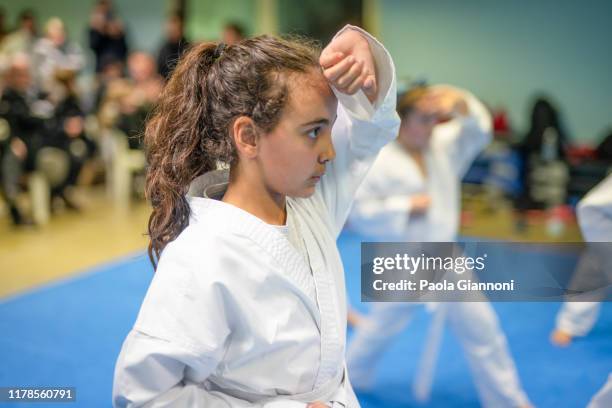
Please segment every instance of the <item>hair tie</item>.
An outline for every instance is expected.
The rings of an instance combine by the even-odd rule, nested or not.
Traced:
[[[226,47],[226,44],[222,42],[220,42],[216,47],[214,51],[213,56],[214,61],[221,57],[222,54]]]

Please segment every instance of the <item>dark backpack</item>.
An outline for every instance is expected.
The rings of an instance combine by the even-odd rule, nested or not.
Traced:
[[[612,161],[612,129],[604,139],[598,146],[596,149],[596,157],[601,160]]]

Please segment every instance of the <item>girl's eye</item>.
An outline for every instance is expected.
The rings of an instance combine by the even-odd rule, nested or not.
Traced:
[[[307,132],[307,136],[312,139],[316,139],[321,129],[321,127],[317,127]]]

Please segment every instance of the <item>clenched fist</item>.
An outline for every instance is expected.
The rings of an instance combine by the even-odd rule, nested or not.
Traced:
[[[340,92],[351,95],[362,89],[372,104],[376,100],[378,89],[376,70],[374,59],[367,40],[362,34],[355,30],[347,29],[331,41],[322,52],[319,61],[323,69],[324,77]]]

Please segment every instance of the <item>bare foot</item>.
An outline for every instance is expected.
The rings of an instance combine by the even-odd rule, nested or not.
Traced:
[[[356,327],[360,325],[363,321],[363,316],[357,312],[353,310],[349,310],[347,316],[347,322],[350,328],[351,327]]]
[[[556,329],[551,333],[550,340],[553,345],[560,347],[566,347],[572,342],[573,336],[559,329]]]

